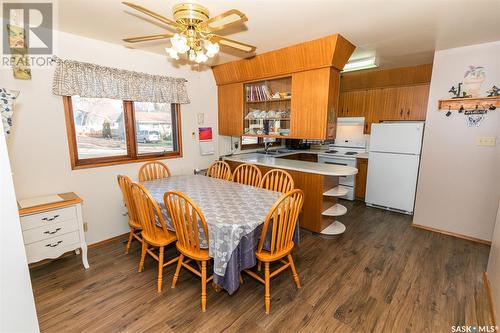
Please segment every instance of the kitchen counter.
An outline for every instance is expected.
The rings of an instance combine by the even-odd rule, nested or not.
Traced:
[[[305,153],[303,152],[320,154],[322,152],[317,150],[315,151],[311,150],[307,151],[293,151],[271,156],[258,153],[250,153],[223,157],[226,160],[241,163],[248,163],[267,167],[283,169],[326,176],[348,176],[357,174],[358,170],[352,167],[327,164],[294,160],[278,158],[280,157],[298,153]]]
[[[368,159],[369,157],[369,153],[367,152],[365,153],[363,153],[356,155],[356,158],[364,159]]]

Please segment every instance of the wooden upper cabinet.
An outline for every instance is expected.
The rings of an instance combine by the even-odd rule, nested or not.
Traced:
[[[366,101],[365,112],[364,116],[365,118],[364,134],[370,134],[371,130],[371,124],[379,122],[381,117],[381,112],[383,111],[385,99],[385,93],[383,89],[371,89],[366,91]]]
[[[244,100],[243,91],[243,83],[232,83],[234,84],[229,84],[218,86],[218,123],[219,128],[218,130],[220,135],[235,136],[239,136],[243,135],[243,104]]]
[[[412,104],[410,112],[407,116],[407,120],[424,120],[426,119],[429,91],[430,86],[428,85],[413,86],[412,99]]]
[[[306,71],[292,74],[291,125],[291,137],[306,139],[325,139],[333,135],[328,135],[328,123],[334,123],[336,119],[331,119],[333,112],[333,118],[338,101],[338,85],[339,79],[336,80],[336,87],[329,88],[332,80],[331,75],[335,75],[335,70],[328,68]]]

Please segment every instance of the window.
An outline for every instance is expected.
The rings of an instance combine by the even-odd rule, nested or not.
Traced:
[[[264,147],[263,139],[259,137],[243,136],[241,138],[241,148],[242,150],[249,149],[254,149],[262,147]]]
[[[77,96],[64,98],[70,154],[73,169],[133,162],[143,160],[161,159],[182,156],[180,133],[180,125],[179,106],[175,104],[124,101],[102,98],[85,98]]]
[[[245,136],[241,136],[241,150],[252,149],[262,148],[266,145],[264,145],[264,141],[262,137]],[[275,139],[275,142],[273,142],[273,146],[277,146],[281,145],[281,139]]]

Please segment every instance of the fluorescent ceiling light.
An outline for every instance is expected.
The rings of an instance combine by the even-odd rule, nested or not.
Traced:
[[[345,65],[342,72],[347,72],[365,69],[373,68],[378,67],[377,61],[376,57],[373,57],[369,58],[361,59],[350,61]]]

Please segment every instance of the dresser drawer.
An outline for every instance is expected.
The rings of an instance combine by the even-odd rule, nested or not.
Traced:
[[[29,263],[35,262],[44,259],[49,258],[53,259],[58,257],[63,254],[63,253],[76,248],[79,247],[80,240],[78,231],[74,231],[69,233],[48,239],[25,245],[27,258]]]
[[[46,226],[50,226],[56,223],[69,220],[77,220],[77,212],[75,206],[67,207],[48,211],[29,215],[21,216],[20,220],[21,222],[22,230],[26,230],[39,227]]]
[[[74,231],[78,230],[78,221],[74,219],[72,220],[63,221],[55,223],[49,223],[45,226],[24,230],[23,233],[24,243],[27,244],[55,237]]]

